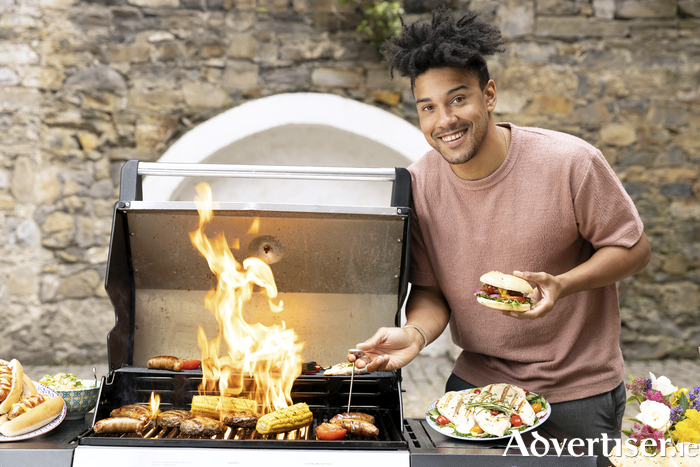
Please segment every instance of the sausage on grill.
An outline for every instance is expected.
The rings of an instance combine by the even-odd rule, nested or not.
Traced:
[[[184,362],[179,358],[171,356],[158,356],[148,360],[147,365],[148,369],[162,369],[166,370],[179,371],[183,369]]]
[[[340,420],[358,420],[368,422],[374,425],[375,421],[375,417],[371,415],[363,413],[355,412],[347,412],[345,413],[341,413],[336,415],[329,420],[329,423],[334,423]]]
[[[371,423],[359,420],[347,419],[345,420],[339,420],[334,423],[341,427],[346,429],[348,433],[356,434],[363,436],[376,436],[380,433],[377,427]]]
[[[212,436],[220,434],[223,430],[222,424],[218,421],[207,417],[193,417],[189,419],[181,421],[180,426],[180,430],[183,434],[195,436]]]
[[[120,407],[111,411],[110,416],[111,417],[130,418],[140,420],[146,422],[151,418],[151,414],[150,407],[144,404],[132,404]]]
[[[93,429],[96,434],[113,433],[140,433],[143,429],[145,425],[144,421],[132,418],[120,417],[113,417],[109,418],[103,419],[95,423]]]

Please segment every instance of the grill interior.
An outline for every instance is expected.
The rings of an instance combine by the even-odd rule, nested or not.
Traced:
[[[213,437],[197,437],[183,434],[176,428],[166,428],[149,424],[142,434],[96,434],[91,430],[80,439],[81,445],[134,446],[221,446],[224,442],[226,447],[305,448],[315,448],[332,446],[345,449],[406,449],[407,445],[401,433],[402,423],[399,380],[395,372],[384,372],[354,376],[351,411],[363,412],[375,416],[379,436],[365,437],[348,433],[345,439],[337,441],[318,441],[315,435],[316,427],[341,412],[346,412],[350,379],[346,376],[324,376],[320,373],[301,376],[295,381],[292,391],[293,403],[307,402],[314,416],[312,424],[297,430],[276,435],[261,435],[252,428],[227,429],[223,434]],[[103,380],[93,422],[109,417],[111,410],[125,405],[138,403],[149,404],[152,391],[160,396],[160,411],[174,409],[190,410],[192,397],[199,393],[198,388],[202,378],[201,372],[196,370],[173,372],[147,369],[140,367],[126,367],[110,373],[111,381]]]

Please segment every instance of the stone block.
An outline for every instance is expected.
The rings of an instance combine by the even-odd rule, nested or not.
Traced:
[[[128,106],[135,109],[149,109],[153,110],[168,109],[180,109],[185,103],[182,91],[174,89],[155,89],[151,90],[143,89],[132,89],[129,93],[128,102]]]
[[[636,142],[637,139],[636,134],[636,130],[633,125],[625,123],[612,123],[603,127],[600,132],[600,139],[602,143],[612,146],[628,146]]]
[[[576,0],[537,0],[536,13],[539,15],[555,15],[559,16],[566,15],[574,15],[579,14],[581,8]]]
[[[14,70],[8,67],[0,67],[0,86],[15,86],[20,83],[20,78]]]
[[[588,23],[587,19],[583,17],[546,17],[542,16],[537,18],[535,35],[539,37],[544,37],[569,40],[580,39],[586,36],[586,30]]]
[[[38,204],[47,205],[51,205],[58,199],[60,192],[58,179],[52,169],[48,167],[46,167],[37,173],[34,184],[34,199]]]
[[[651,18],[674,18],[678,7],[677,0],[618,0],[617,4],[616,17],[626,19]]]
[[[499,91],[497,96],[498,98],[495,112],[499,114],[521,113],[529,101],[528,97],[522,92],[516,91],[505,90],[503,91]]]
[[[106,49],[105,54],[108,61],[111,62],[138,63],[148,62],[151,54],[151,46],[146,43],[123,44],[109,45]]]
[[[93,296],[96,287],[100,279],[99,274],[92,270],[86,270],[64,279],[60,284],[58,288],[58,291],[62,296],[70,298],[84,298]]]
[[[59,90],[63,87],[63,83],[65,79],[65,75],[63,70],[47,67],[41,68],[33,68],[28,70],[27,73],[22,80],[22,85],[26,87],[50,90]]]
[[[15,201],[13,197],[9,195],[5,194],[0,194],[0,211],[13,211],[15,207]]]
[[[265,69],[261,72],[261,77],[264,84],[274,92],[278,92],[290,90],[307,90],[312,86],[311,78],[312,70],[307,66],[301,64],[300,66],[273,68]]]
[[[367,94],[367,98],[376,102],[379,102],[391,106],[397,106],[401,100],[401,93],[397,92],[381,91],[373,91]]]
[[[536,27],[535,2],[530,0],[517,1],[509,0],[500,4],[497,10],[496,19],[496,26],[500,29],[503,36],[507,38],[510,37],[517,37],[529,35],[535,33]]]
[[[239,59],[243,58],[251,60],[255,58],[258,48],[258,42],[251,33],[244,32],[240,33],[232,33],[230,38],[229,45],[227,52],[227,56],[230,58]]]
[[[10,190],[16,201],[22,203],[32,202],[34,199],[34,184],[35,174],[33,165],[31,161],[28,157],[19,157],[15,162],[14,169],[12,174]]]
[[[12,43],[5,41],[0,42],[0,65],[9,65],[13,66],[26,65],[35,65],[39,64],[39,56],[35,50],[29,45],[22,43]]]
[[[333,68],[316,68],[312,74],[312,82],[314,86],[337,88],[357,88],[362,81],[364,70],[360,69],[348,70],[341,70]]]
[[[186,104],[192,108],[221,108],[225,107],[228,101],[228,96],[220,87],[210,83],[202,82],[187,82],[182,85],[183,93]],[[138,135],[138,126],[137,133]]]
[[[73,216],[62,212],[55,212],[48,215],[41,226],[41,228],[44,233],[52,233],[62,231],[69,231],[74,228],[75,224]]]
[[[10,87],[0,87],[0,110],[15,110],[25,108],[30,108],[38,106],[41,101],[41,93],[36,89],[34,89],[12,86]]]
[[[125,78],[118,72],[107,66],[95,66],[79,71],[68,79],[65,84],[66,90],[77,90],[93,92],[108,92],[120,96],[126,95],[127,86]]]
[[[593,12],[594,16],[598,18],[609,19],[613,19],[615,16],[615,0],[592,0],[592,4]]]
[[[538,94],[533,97],[530,102],[524,110],[525,113],[534,114],[557,115],[570,115],[572,112],[572,103],[570,99],[564,95],[550,94]]]
[[[678,0],[678,9],[681,14],[697,18],[700,18],[700,0]]]

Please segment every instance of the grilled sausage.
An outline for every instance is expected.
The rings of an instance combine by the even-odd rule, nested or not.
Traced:
[[[177,357],[169,356],[158,356],[148,360],[147,365],[148,369],[162,369],[166,370],[179,371],[183,369],[183,361]]]
[[[335,424],[344,428],[350,433],[351,433],[363,436],[376,436],[380,433],[377,427],[371,423],[359,420],[346,419],[344,420],[338,420]]]
[[[249,411],[239,411],[235,412],[223,413],[223,423],[228,426],[236,428],[242,427],[243,428],[250,428],[255,427],[259,417],[256,413]]]
[[[348,412],[342,413],[336,415],[329,420],[329,423],[334,423],[340,420],[358,420],[368,422],[374,424],[375,420],[374,416],[368,414],[356,412]]]
[[[48,395],[39,394],[21,400],[13,405],[11,409],[8,413],[8,420],[11,420],[25,413],[32,408],[36,407],[50,398]]]
[[[222,424],[218,421],[207,417],[195,417],[182,421],[180,424],[180,430],[183,434],[195,436],[212,436],[220,434],[223,430]]]
[[[111,411],[110,417],[129,418],[140,420],[146,422],[151,418],[151,414],[150,407],[144,404],[133,404],[120,407]]]
[[[188,411],[182,410],[168,410],[158,414],[157,419],[156,418],[157,425],[165,427],[179,427],[181,422],[194,416]]]
[[[144,421],[132,418],[120,417],[113,417],[100,420],[94,424],[93,430],[96,434],[115,433],[140,433],[146,425]]]

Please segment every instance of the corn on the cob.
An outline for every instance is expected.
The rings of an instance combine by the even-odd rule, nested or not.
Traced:
[[[191,411],[192,415],[203,416],[219,420],[222,413],[241,411],[246,411],[257,412],[257,403],[253,400],[242,398],[197,395],[196,395],[192,398]]]
[[[259,433],[264,435],[269,434],[273,434],[291,431],[309,425],[313,420],[313,415],[306,403],[299,403],[289,407],[283,408],[265,415],[260,418],[256,425],[256,429]]]

